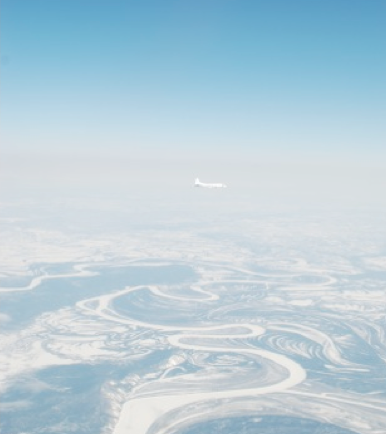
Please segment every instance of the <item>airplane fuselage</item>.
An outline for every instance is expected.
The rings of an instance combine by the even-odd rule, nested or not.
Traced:
[[[212,188],[226,188],[226,185],[221,183],[204,183],[200,182],[198,178],[196,178],[194,185],[195,187]]]

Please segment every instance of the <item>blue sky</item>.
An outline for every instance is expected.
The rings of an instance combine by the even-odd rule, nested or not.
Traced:
[[[382,0],[363,1],[353,0],[263,0],[94,1],[88,0],[3,0],[2,5],[2,106],[4,151],[37,153],[62,152],[169,156],[224,152],[233,155],[257,156],[266,154],[313,155],[328,153],[378,154],[385,147],[386,55],[386,2]]]

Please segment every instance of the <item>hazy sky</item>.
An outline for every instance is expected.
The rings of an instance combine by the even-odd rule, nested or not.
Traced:
[[[102,158],[115,159],[155,159],[166,161],[186,157],[199,161],[218,159],[249,162],[275,160],[302,162],[332,161],[337,164],[352,159],[357,164],[368,160],[381,165],[386,156],[386,0],[151,0],[147,1],[67,0],[3,0],[1,5],[2,83],[2,153],[6,156],[41,159],[64,155],[81,165],[82,161]],[[193,169],[187,176],[199,176],[202,172]]]
[[[335,150],[367,152],[378,151],[385,146],[386,66],[386,2],[382,0],[303,0],[229,0],[127,1],[65,0],[3,0],[2,5],[2,100],[5,150],[22,151],[58,151],[62,149],[136,154],[154,150],[158,153],[185,152],[219,152],[223,149],[237,153],[293,152]]]

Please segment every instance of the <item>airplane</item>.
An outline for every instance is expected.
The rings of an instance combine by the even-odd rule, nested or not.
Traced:
[[[228,187],[224,184],[220,183],[203,183],[199,181],[199,178],[196,178],[195,181],[194,186],[196,187],[213,188],[224,188]]]

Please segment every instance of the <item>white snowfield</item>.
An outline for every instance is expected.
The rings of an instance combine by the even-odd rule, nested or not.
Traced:
[[[111,364],[113,375],[107,374],[99,392],[110,415],[104,431],[115,434],[167,434],[179,432],[209,420],[254,415],[257,419],[269,415],[309,419],[338,426],[359,434],[384,434],[386,425],[384,371],[386,356],[386,338],[384,328],[386,297],[383,278],[385,264],[383,226],[370,236],[368,227],[353,226],[355,237],[348,237],[347,232],[315,221],[272,220],[270,215],[267,221],[245,221],[239,238],[233,236],[234,219],[229,223],[214,222],[212,228],[233,234],[224,239],[206,237],[194,232],[178,229],[81,238],[76,234],[67,238],[60,234],[28,231],[20,238],[10,228],[7,247],[0,255],[0,270],[3,274],[2,296],[28,297],[50,285],[55,292],[55,283],[69,281],[78,289],[79,298],[56,307],[45,306],[21,329],[10,328],[15,310],[4,310],[0,315],[0,391],[9,391],[23,379],[31,390],[31,403],[39,390],[71,395],[66,383],[54,390],[50,383],[36,380],[38,372],[50,367]],[[189,276],[176,283],[123,283],[119,280],[104,291],[86,294],[85,290],[100,276],[105,277],[111,269],[128,275],[160,273],[163,269]],[[8,408],[33,418],[24,399],[9,403]],[[354,246],[359,259],[350,260]],[[263,250],[249,250],[249,242]],[[2,423],[8,410],[2,405]],[[69,423],[60,432],[71,432]],[[346,218],[341,225],[346,228]]]

